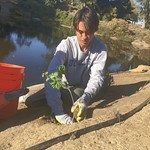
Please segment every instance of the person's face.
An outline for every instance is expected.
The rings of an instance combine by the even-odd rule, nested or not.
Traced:
[[[94,36],[94,33],[91,33],[91,30],[90,32],[88,26],[83,23],[84,22],[79,22],[78,26],[78,30],[77,28],[76,33],[79,45],[80,45],[82,51],[86,51],[88,47]]]

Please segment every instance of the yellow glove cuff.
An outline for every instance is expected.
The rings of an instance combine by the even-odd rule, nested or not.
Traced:
[[[57,118],[56,119],[60,124],[64,124],[62,121]]]
[[[73,114],[78,107],[78,111],[76,116],[77,118],[76,117],[77,122],[78,122],[84,118],[80,117],[80,116],[82,113],[81,105],[82,104],[78,103],[71,109],[71,111]]]

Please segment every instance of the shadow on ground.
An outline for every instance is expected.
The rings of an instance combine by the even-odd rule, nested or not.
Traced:
[[[46,106],[42,107],[34,108],[23,108],[17,111],[17,113],[13,116],[7,119],[1,120],[0,121],[0,131],[6,130],[8,128],[19,125],[24,124],[28,122],[32,121],[42,116],[47,116],[49,115],[50,117],[51,111],[50,107]]]
[[[141,81],[143,82],[133,83],[135,84],[119,85],[113,85],[104,90],[101,91],[100,94],[99,94],[94,98],[93,103],[95,102],[99,102],[96,106],[88,109],[87,118],[91,118],[93,113],[94,109],[99,108],[99,109],[109,107],[113,105],[113,104],[118,102],[116,101],[121,98],[126,96],[130,96],[137,92],[141,88],[147,84],[148,84],[148,81]]]

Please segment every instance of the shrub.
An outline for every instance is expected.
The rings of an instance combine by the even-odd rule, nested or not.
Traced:
[[[62,11],[59,9],[56,10],[55,21],[57,21],[61,23],[59,24],[72,25],[73,17],[72,15],[65,11]]]
[[[114,32],[114,34],[124,34],[129,32],[129,28],[127,27],[129,27],[128,22],[122,19],[119,19],[115,18],[108,22],[108,25],[107,25],[110,30]]]

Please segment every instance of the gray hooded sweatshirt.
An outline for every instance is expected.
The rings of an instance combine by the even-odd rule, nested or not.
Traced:
[[[73,37],[69,37],[66,39],[61,41],[61,43],[57,46],[55,54],[48,68],[48,72],[51,73],[56,72],[58,67],[61,65],[65,65],[66,69],[66,78],[70,86],[71,85],[77,85],[84,88],[84,92],[90,94],[92,98],[97,94],[101,88],[103,83],[104,77],[104,70],[107,57],[107,50],[104,44],[99,40],[95,37],[92,40],[86,52],[82,52],[80,48],[79,44],[77,40],[77,36],[71,36]],[[56,115],[63,113],[63,109],[62,104],[61,95],[60,91],[55,88],[52,88],[50,84],[47,82],[45,82],[45,89],[47,102],[48,104],[51,108],[53,113]]]

